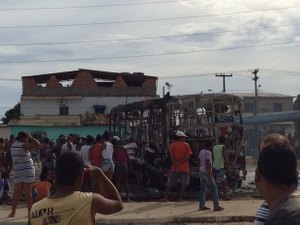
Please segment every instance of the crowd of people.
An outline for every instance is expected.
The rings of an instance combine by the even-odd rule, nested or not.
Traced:
[[[2,176],[0,183],[0,194],[1,199],[12,206],[10,217],[14,217],[20,197],[24,199],[28,209],[28,218],[30,218],[30,210],[33,204],[40,201],[45,198],[57,194],[59,186],[57,182],[57,162],[63,155],[68,154],[76,155],[81,161],[85,168],[93,168],[86,171],[93,171],[100,167],[101,173],[109,180],[108,186],[113,185],[120,194],[124,185],[125,196],[123,200],[129,200],[128,170],[129,166],[129,159],[127,149],[120,143],[121,139],[117,136],[111,137],[107,132],[94,138],[93,136],[89,135],[82,137],[70,134],[66,137],[65,135],[61,135],[55,140],[51,140],[47,138],[39,141],[29,133],[19,132],[16,138],[12,135],[9,140],[5,140],[0,139],[0,168]],[[83,176],[83,182],[80,189],[81,191],[98,193],[102,192],[97,179],[93,179],[92,173],[86,172]],[[10,188],[10,184],[9,177],[13,180],[14,190],[12,197],[9,196]],[[36,167],[41,167],[41,172],[39,176],[39,180],[35,179],[35,171]],[[70,176],[71,174],[65,175]]]
[[[300,225],[300,194],[297,189],[298,185],[297,156],[288,138],[277,133],[273,133],[262,137],[259,149],[259,157],[255,174],[255,184],[265,201],[258,209],[256,216],[254,218],[254,225],[275,225],[279,224]],[[200,180],[199,203],[199,210],[211,210],[206,205],[208,187],[210,189],[213,206],[213,211],[219,211],[225,209],[219,205],[219,193],[215,179],[220,181],[223,187],[223,200],[230,200],[226,187],[226,175],[225,171],[229,172],[230,168],[226,151],[225,138],[220,136],[217,144],[213,146],[211,139],[204,141],[202,148],[199,152],[199,176]],[[182,201],[182,196],[185,189],[189,182],[189,159],[192,153],[189,144],[185,142],[186,135],[181,131],[176,132],[177,140],[171,144],[169,148],[172,165],[169,174],[165,195],[160,201],[167,202],[171,186],[177,185],[178,181],[181,185],[181,191],[179,195],[178,201]]]
[[[62,220],[71,221],[81,221],[85,224],[93,224],[96,213],[110,214],[119,211],[123,208],[121,196],[122,186],[124,186],[125,195],[124,199],[129,200],[128,174],[130,163],[138,147],[131,138],[125,146],[118,136],[111,136],[106,132],[102,135],[81,137],[74,135],[60,135],[56,141],[45,138],[41,142],[28,133],[20,132],[17,137],[11,136],[9,140],[0,139],[0,167],[1,171],[0,190],[2,202],[11,203],[12,207],[9,217],[14,217],[22,192],[28,209],[28,224],[47,224]],[[297,190],[298,181],[297,158],[288,138],[278,134],[271,134],[262,138],[259,148],[260,152],[255,177],[255,184],[265,200],[254,218],[254,224],[258,225],[267,224],[300,224],[300,196]],[[216,183],[221,184],[223,191],[223,200],[230,200],[227,189],[226,174],[230,169],[226,147],[226,137],[220,136],[217,143],[213,144],[211,140],[204,141],[198,155],[200,187],[199,194],[199,210],[211,210],[207,205],[207,191],[210,190],[214,211],[224,210],[219,203],[219,191]],[[177,200],[182,202],[184,192],[189,182],[189,164],[190,158],[193,153],[189,145],[186,141],[187,135],[181,131],[176,131],[177,140],[170,144],[169,149],[171,164],[165,194],[160,201],[167,202],[171,187],[181,183],[181,189]],[[39,182],[35,178],[35,167],[31,156],[34,151],[38,152],[41,165],[41,172]],[[9,195],[10,187],[9,177],[10,173],[12,174],[14,190],[11,200]],[[75,208],[74,205],[81,205]]]

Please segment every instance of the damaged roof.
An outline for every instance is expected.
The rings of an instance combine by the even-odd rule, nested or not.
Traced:
[[[53,73],[44,74],[27,76],[23,76],[22,78],[32,78],[37,83],[45,83],[48,81],[51,76],[55,76],[58,81],[63,81],[74,80],[79,72],[85,71],[90,72],[93,77],[93,78],[107,80],[115,80],[120,74],[126,83],[135,82],[143,82],[148,78],[157,79],[157,77],[153,76],[144,75],[144,73],[138,72],[133,73],[123,72],[113,72],[101,71],[86,69],[81,69],[80,67],[80,69],[72,71],[59,72]]]

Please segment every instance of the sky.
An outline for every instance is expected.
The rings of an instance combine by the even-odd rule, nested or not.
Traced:
[[[66,0],[38,1],[2,0],[0,8],[0,98],[0,117],[4,116],[5,112],[19,102],[22,92],[21,76],[25,76],[75,70],[80,68],[116,72],[139,72],[158,77],[158,85],[157,94],[161,95],[166,82],[171,83],[170,95],[193,94],[204,92],[219,92],[223,90],[223,80],[215,74],[233,75],[225,79],[227,92],[254,92],[253,70],[259,68],[257,85],[259,85],[258,93],[265,92],[279,93],[294,96],[299,95],[300,77],[300,4],[298,0],[191,0],[120,0],[76,1]]]

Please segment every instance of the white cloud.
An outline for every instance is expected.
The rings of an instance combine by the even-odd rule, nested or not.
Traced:
[[[276,45],[276,43],[286,43],[300,41],[300,9],[298,0],[283,1],[259,0],[200,0],[193,0],[154,4],[134,5],[124,5],[124,1],[119,0],[109,1],[75,1],[67,0],[62,2],[56,0],[44,2],[32,0],[26,2],[10,0],[4,0],[1,8],[40,8],[36,10],[14,11],[0,11],[0,45],[16,43],[33,43],[91,41],[91,43],[24,46],[1,46],[0,51],[0,63],[1,73],[0,78],[19,78],[24,75],[40,74],[60,71],[75,70],[79,68],[121,72],[142,72],[160,77],[179,75],[202,74],[213,74],[219,72],[233,71],[233,77],[228,80],[228,89],[248,90],[253,88],[250,74],[244,71],[255,68],[270,69],[274,71],[261,70],[260,74],[263,91],[281,92],[293,95],[297,95],[300,75],[286,76],[278,71],[293,71],[300,72],[300,68],[298,60],[300,52],[299,43]],[[210,76],[199,77],[197,78],[188,78],[183,83],[181,79],[171,79],[170,83],[174,82],[173,93],[194,93],[205,89],[221,90],[221,80]],[[76,59],[74,58],[112,58],[101,60],[39,63],[21,63],[30,60]],[[21,84],[17,82],[6,82],[10,92],[15,89],[14,99],[9,102],[16,102],[20,99]],[[41,8],[98,5],[107,5],[110,4],[119,4],[123,6],[46,10]],[[2,28],[9,26],[29,26],[32,25],[44,25],[47,27],[23,28]],[[49,25],[77,24],[80,23],[91,24],[84,26],[71,26],[49,27]],[[159,53],[186,52],[185,54],[160,55]],[[107,42],[116,39],[138,39],[133,41],[121,41]],[[184,35],[186,36],[163,38],[149,38],[174,35]],[[11,64],[5,63],[13,60],[20,63]],[[148,2],[146,1],[131,1],[127,3]],[[150,54],[159,55],[149,57],[143,57]],[[280,85],[284,83],[286,88],[282,89]],[[248,47],[254,45],[262,45],[259,47]],[[133,58],[125,56],[139,56]]]

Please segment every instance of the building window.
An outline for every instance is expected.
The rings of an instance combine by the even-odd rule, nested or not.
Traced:
[[[282,103],[274,103],[273,108],[274,112],[282,112]]]
[[[245,112],[249,112],[247,113],[251,112],[254,112],[254,104],[252,103],[245,103]]]
[[[94,105],[93,108],[94,106],[95,114],[104,114],[105,112],[106,106],[104,105]]]
[[[65,106],[61,106],[60,109],[60,115],[69,115],[69,107]]]

